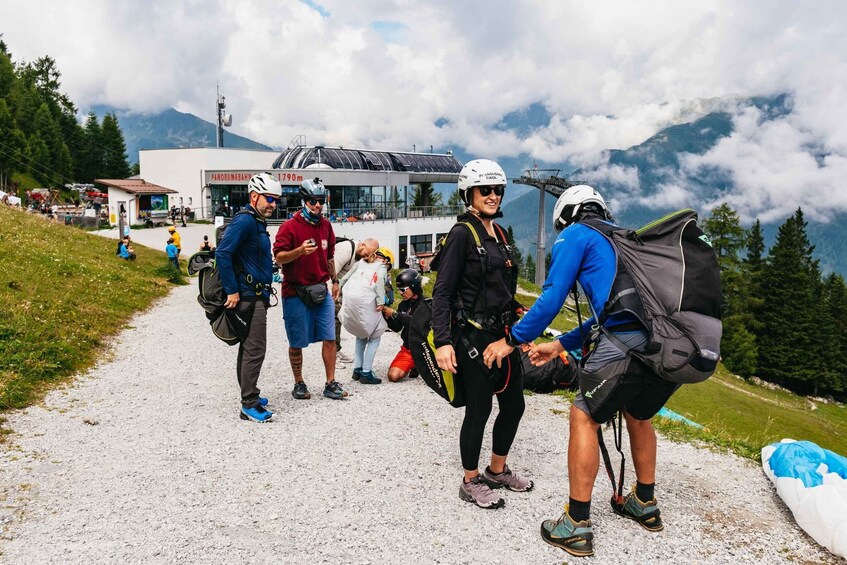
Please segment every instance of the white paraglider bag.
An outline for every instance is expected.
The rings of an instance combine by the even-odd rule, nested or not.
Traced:
[[[383,284],[383,278],[379,276],[379,270],[384,268],[382,264],[360,261],[355,270],[345,284],[342,293],[342,306],[339,314],[339,318],[344,328],[357,338],[368,339],[373,339],[382,335],[387,328],[387,324],[381,313],[376,310],[377,304],[377,286]]]

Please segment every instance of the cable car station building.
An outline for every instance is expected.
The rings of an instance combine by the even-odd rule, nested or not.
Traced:
[[[440,206],[415,207],[412,203],[415,190],[422,184],[450,183],[455,187],[462,164],[450,154],[400,152],[299,145],[277,152],[222,148],[144,150],[140,152],[141,176],[148,181],[176,190],[170,201],[178,206],[190,206],[198,218],[231,217],[248,202],[247,182],[257,172],[269,172],[278,178],[283,188],[283,196],[269,224],[281,224],[302,206],[298,193],[300,182],[310,178],[320,178],[329,192],[324,214],[332,221],[336,235],[356,239],[374,237],[395,253],[398,263],[395,267],[404,265],[409,255],[431,252],[438,238],[448,231],[463,208]]]

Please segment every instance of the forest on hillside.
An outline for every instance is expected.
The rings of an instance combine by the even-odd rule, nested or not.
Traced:
[[[713,209],[703,225],[710,237],[720,265],[723,294],[723,324],[722,357],[728,369],[744,377],[756,376],[804,395],[829,395],[842,400],[847,396],[847,301],[847,287],[841,274],[833,273],[823,276],[807,234],[807,223],[800,208],[779,227],[774,244],[766,250],[761,224],[757,220],[748,231],[742,228],[736,211],[725,203]]]
[[[54,59],[46,55],[34,61],[14,61],[12,54],[0,35],[0,189],[23,196],[26,190],[37,187],[60,188],[72,183],[90,183],[96,178],[125,178],[132,174],[127,158],[125,141],[116,116],[109,113],[100,121],[90,112],[83,124],[77,118],[78,109],[70,98],[61,91],[61,74]]]

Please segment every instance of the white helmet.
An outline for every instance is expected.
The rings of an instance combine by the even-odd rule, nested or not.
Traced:
[[[601,195],[592,187],[587,185],[576,185],[565,190],[558,199],[554,207],[553,216],[553,223],[556,230],[560,231],[576,221],[580,212],[586,203],[597,203],[602,209],[604,214],[608,219],[608,210],[605,202]]]
[[[492,186],[501,185],[505,187],[507,183],[506,175],[503,170],[496,162],[486,159],[476,159],[465,164],[460,172],[458,182],[458,189],[461,197],[466,205],[470,205],[470,193],[469,189],[476,186]]]
[[[268,173],[265,172],[254,175],[249,181],[247,187],[248,193],[253,192],[264,195],[265,194],[278,197],[282,196],[282,188],[280,183],[275,177]]]

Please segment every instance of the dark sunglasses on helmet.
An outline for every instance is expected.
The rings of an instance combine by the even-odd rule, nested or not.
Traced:
[[[279,202],[279,198],[277,197],[266,195],[268,194],[263,194],[263,195],[265,199],[268,204],[274,204],[278,202]]]
[[[308,204],[313,205],[313,206],[319,204],[323,205],[325,203],[325,199],[321,198],[320,199],[316,198],[311,198],[307,199]]]
[[[497,185],[493,186],[490,185],[478,186],[478,188],[481,196],[486,197],[490,195],[492,190],[496,196],[502,197],[505,191],[505,186],[501,185]]]
[[[405,291],[409,290],[409,287],[398,287],[398,290],[401,294],[407,292]]]

